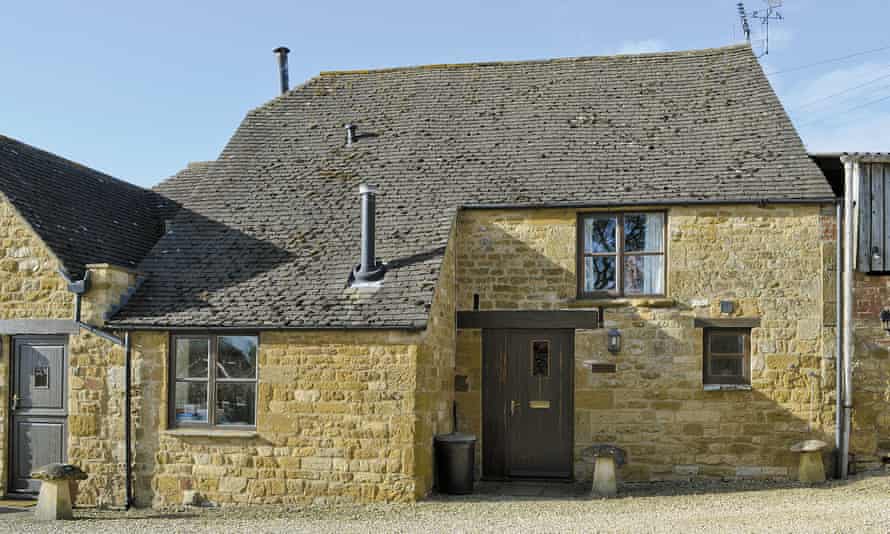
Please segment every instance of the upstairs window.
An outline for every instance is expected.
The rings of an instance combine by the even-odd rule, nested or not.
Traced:
[[[661,212],[589,213],[579,215],[578,226],[578,293],[580,297],[617,296],[659,296],[664,294],[665,266],[665,214]]]
[[[704,344],[705,356],[703,364],[703,382],[707,385],[750,385],[750,329],[716,328],[707,328],[704,332]]]
[[[256,336],[242,335],[195,336],[184,335],[172,337],[171,349],[170,427],[212,427],[255,427],[256,421],[257,356],[258,340]]]

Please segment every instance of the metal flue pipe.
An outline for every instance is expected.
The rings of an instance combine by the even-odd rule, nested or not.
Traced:
[[[280,80],[280,90],[281,94],[286,93],[289,89],[288,62],[288,55],[290,51],[287,47],[282,46],[275,49],[273,52],[278,55],[278,61]]]

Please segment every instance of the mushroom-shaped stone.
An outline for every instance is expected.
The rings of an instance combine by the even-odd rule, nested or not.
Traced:
[[[31,473],[31,478],[42,481],[35,513],[36,518],[43,520],[73,519],[70,486],[70,481],[87,479],[87,474],[78,467],[70,464],[53,463],[43,466]]]
[[[616,446],[608,444],[596,444],[583,450],[581,454],[584,459],[592,458],[594,462],[594,472],[592,488],[592,495],[600,497],[611,497],[617,495],[617,487],[616,468],[625,464],[626,458],[626,454],[624,450]]]
[[[811,439],[796,443],[790,448],[791,452],[800,454],[798,478],[801,482],[810,483],[820,483],[826,480],[821,451],[828,445],[825,442],[820,440]]]

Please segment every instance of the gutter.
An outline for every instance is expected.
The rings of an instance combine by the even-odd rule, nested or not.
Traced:
[[[91,333],[116,345],[123,347],[125,352],[125,397],[124,401],[125,471],[125,487],[126,493],[124,509],[128,510],[132,505],[133,501],[132,466],[131,404],[132,400],[131,381],[131,364],[132,356],[131,337],[129,332],[125,332],[123,339],[106,330],[86,323],[81,320],[82,297],[90,287],[90,273],[86,271],[82,280],[73,281],[64,270],[60,269],[58,271],[68,284],[68,290],[75,295],[75,315],[74,322],[81,329]]]
[[[470,203],[461,205],[459,209],[533,209],[556,208],[587,208],[637,206],[675,206],[698,205],[730,205],[753,204],[763,206],[770,204],[780,205],[797,204],[833,204],[837,202],[837,197],[826,197],[795,199],[784,198],[772,199],[726,199],[722,200],[712,199],[633,201],[575,202],[549,202],[527,203]]]

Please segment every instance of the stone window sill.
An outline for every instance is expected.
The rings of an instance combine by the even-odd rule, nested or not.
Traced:
[[[604,308],[627,307],[652,308],[668,308],[676,305],[676,301],[672,298],[656,297],[651,298],[610,298],[588,299],[577,299],[569,302],[567,307],[574,308],[587,308],[600,307]]]
[[[165,435],[179,437],[198,437],[221,438],[238,438],[245,439],[254,438],[258,436],[257,430],[246,430],[226,429],[210,428],[206,429],[198,428],[176,428],[166,430],[162,433]]]
[[[703,387],[704,391],[752,391],[752,385],[742,384],[705,384]]]

